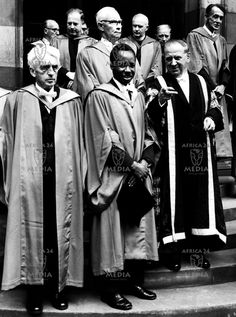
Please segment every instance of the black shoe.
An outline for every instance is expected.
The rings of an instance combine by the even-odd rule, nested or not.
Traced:
[[[127,293],[141,299],[152,300],[156,299],[157,296],[156,293],[153,292],[142,287],[138,285],[132,285],[127,289]]]
[[[110,307],[121,310],[128,310],[132,309],[132,305],[125,297],[118,293],[105,293],[101,295],[101,300],[110,306]]]
[[[54,294],[52,298],[52,306],[57,309],[60,310],[66,310],[68,307],[68,302],[64,292],[58,292]]]
[[[27,292],[26,308],[29,314],[34,315],[38,315],[42,314],[43,310],[43,301],[41,289],[41,286],[30,286]]]
[[[181,264],[178,262],[174,263],[169,263],[164,265],[170,270],[174,272],[178,272],[181,268]]]

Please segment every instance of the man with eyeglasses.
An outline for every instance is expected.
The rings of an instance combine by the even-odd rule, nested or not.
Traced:
[[[67,309],[68,305],[64,287],[68,285],[82,287],[83,283],[83,182],[86,165],[83,143],[81,102],[78,95],[70,90],[59,88],[56,84],[58,70],[60,66],[59,51],[51,46],[35,46],[28,54],[28,62],[31,74],[35,80],[35,84],[20,89],[12,93],[7,99],[0,124],[0,169],[1,181],[0,185],[1,201],[8,205],[8,210],[3,275],[1,289],[6,290],[11,289],[21,284],[27,284],[27,293],[26,308],[30,314],[41,314],[43,310],[43,298],[48,295],[53,307],[59,310]]]
[[[73,86],[73,90],[79,93],[83,101],[84,101],[88,93],[96,87],[103,83],[107,83],[112,77],[112,71],[110,65],[110,53],[113,47],[119,40],[121,36],[122,26],[122,21],[117,10],[112,7],[104,7],[97,12],[96,19],[97,26],[101,34],[101,40],[79,52],[76,62],[76,71]],[[143,81],[140,68],[138,64],[136,64],[136,71],[134,79],[135,87],[142,85]]]
[[[57,37],[59,34],[59,27],[58,23],[54,20],[50,19],[48,19],[44,21],[43,26],[43,36],[41,40],[37,41],[32,43],[32,45],[38,45],[42,44],[55,46],[55,44]]]
[[[222,113],[215,94],[211,92],[202,76],[194,74],[188,71],[191,56],[188,49],[188,45],[183,40],[169,40],[165,46],[165,57],[167,73],[163,76],[157,77],[156,81],[157,97],[148,105],[148,114],[152,121],[154,129],[162,144],[161,155],[155,173],[161,178],[160,187],[161,191],[160,200],[160,231],[161,245],[159,251],[161,259],[170,270],[178,272],[181,268],[181,252],[184,248],[191,264],[208,270],[210,263],[206,256],[207,250],[218,245],[223,247],[226,242],[226,231],[215,160],[214,133],[223,129]]]
[[[148,30],[149,26],[149,22],[148,17],[142,14],[136,14],[132,19],[132,35],[122,39],[122,42],[126,43],[131,46],[134,50],[136,54],[137,59],[141,67],[142,73],[144,80],[149,77],[153,77],[156,76],[161,75],[162,71],[161,56],[162,56],[161,51],[161,47],[158,41],[150,37],[146,34]]]
[[[73,83],[75,73],[76,63],[76,59],[77,53],[81,51],[85,47],[93,44],[97,42],[94,38],[90,37],[83,32],[84,20],[84,15],[82,10],[77,8],[73,8],[67,11],[67,34],[58,36],[56,47],[60,50],[60,61],[62,66],[59,71],[58,76],[58,85],[65,88],[71,88]]]
[[[204,26],[193,30],[188,34],[187,39],[191,55],[189,67],[190,71],[197,73],[203,76],[207,82],[211,90],[214,90],[222,109],[224,121],[224,130],[216,133],[216,146],[217,156],[222,158],[227,157],[232,157],[232,147],[229,127],[227,107],[225,97],[225,89],[229,81],[229,76],[227,50],[227,44],[225,38],[219,34],[225,14],[225,10],[223,6],[216,4],[210,4],[205,11],[205,16],[206,20]]]

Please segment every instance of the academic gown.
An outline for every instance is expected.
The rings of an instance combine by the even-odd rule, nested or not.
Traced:
[[[5,89],[1,88],[0,88],[0,119],[1,119],[4,108],[5,103],[7,95],[12,91],[8,90]]]
[[[205,82],[201,76],[189,73],[190,83],[190,101],[188,102],[176,79],[168,74],[164,76],[167,86],[173,87],[179,94],[173,95],[167,106],[160,107],[156,98],[149,105],[148,112],[157,133],[161,138],[163,146],[159,163],[160,164],[157,168],[157,173],[161,178],[160,189],[161,187],[161,216],[160,234],[164,244],[174,242],[188,238],[192,235],[204,237],[212,236],[215,242],[226,242],[226,232],[222,204],[220,195],[213,142],[213,132],[207,134],[203,128],[204,117],[208,116],[212,118],[216,125],[216,131],[222,129],[223,125],[221,112],[217,106],[209,108],[209,98]],[[160,89],[160,84],[157,80],[155,88]]]
[[[155,225],[154,210],[152,209],[142,218],[139,227],[130,227],[121,222],[116,200],[118,194],[127,171],[120,172],[110,169],[107,161],[113,145],[123,150],[127,151],[130,156],[137,161],[140,159],[144,148],[153,144],[153,139],[145,137],[144,114],[144,98],[142,94],[138,93],[137,98],[131,102],[113,85],[109,83],[100,86],[90,93],[87,99],[85,107],[85,140],[88,162],[87,188],[94,211],[92,231],[92,266],[94,275],[100,275],[115,272],[124,268],[124,260],[128,259],[145,260],[158,260],[156,230]],[[151,180],[151,174],[147,180],[150,190]]]
[[[75,72],[76,64],[76,57],[79,52],[84,48],[91,45],[96,43],[98,41],[97,40],[88,36],[84,35],[72,39],[67,36],[63,35],[59,35],[61,36],[58,36],[54,46],[59,49],[60,53],[60,63],[62,67],[60,69],[58,73],[58,85],[62,87],[66,87],[70,80],[66,75],[67,72]]]
[[[191,72],[198,73],[203,76],[209,85],[210,89],[214,89],[218,85],[223,84],[226,86],[229,80],[229,71],[227,66],[228,62],[227,51],[227,44],[225,38],[218,34],[213,37],[202,27],[192,30],[187,37],[187,41],[191,56],[189,65],[189,69]],[[224,129],[216,134],[216,146],[217,156],[222,157],[232,157],[232,147],[229,127],[227,105],[225,100],[225,96],[223,96],[220,102],[222,109],[224,124]]]
[[[131,46],[131,47],[137,55],[137,51],[140,50],[141,57],[140,64],[141,69],[144,80],[149,77],[157,76],[162,74],[162,55],[160,43],[154,39],[148,36],[147,35],[143,41],[142,40],[141,46],[132,36],[128,36],[130,37],[120,39],[120,42],[123,42]]]
[[[13,93],[8,97],[1,122],[0,141],[0,157],[2,162],[3,178],[1,185],[2,198],[8,206],[8,214],[6,234],[2,288],[4,290],[10,289],[22,284],[38,285],[43,283],[44,260],[43,237],[43,165],[45,159],[45,152],[42,146],[42,124],[38,94],[34,85],[30,85]],[[83,145],[82,128],[82,111],[78,95],[71,91],[60,89],[59,97],[49,105],[44,99],[39,100],[51,109],[56,108],[54,137],[55,149],[55,182],[56,220],[58,251],[59,282],[58,291],[62,290],[64,286],[68,285],[80,287],[83,285],[83,190],[84,176],[86,172],[86,158]]]
[[[82,101],[84,101],[88,93],[95,88],[104,83],[108,83],[112,79],[113,75],[110,65],[110,53],[101,40],[95,44],[87,47],[83,50],[77,55],[75,76],[73,86],[73,90],[81,95]],[[135,86],[138,87],[142,85],[144,81],[141,72],[140,66],[136,62],[136,73],[134,79]]]

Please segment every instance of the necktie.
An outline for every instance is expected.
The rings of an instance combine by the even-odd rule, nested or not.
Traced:
[[[132,101],[132,94],[133,92],[131,90],[127,89],[128,94],[131,101]]]

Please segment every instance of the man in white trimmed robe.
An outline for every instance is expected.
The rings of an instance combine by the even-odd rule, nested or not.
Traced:
[[[226,243],[226,231],[217,173],[214,140],[214,132],[223,129],[223,123],[222,116],[217,99],[212,92],[208,91],[205,80],[199,75],[188,72],[187,68],[191,58],[186,42],[179,40],[171,40],[166,43],[164,52],[167,72],[163,77],[157,77],[155,85],[158,93],[155,99],[149,104],[148,113],[157,135],[162,141],[161,157],[155,172],[161,177],[160,235],[162,244],[162,259],[169,270],[178,271],[181,267],[181,251],[183,247],[189,252],[190,260],[194,258],[195,254],[191,254],[191,250],[197,249],[201,254],[201,261],[196,261],[196,265],[206,269],[211,266],[203,251],[208,249],[214,244]]]

